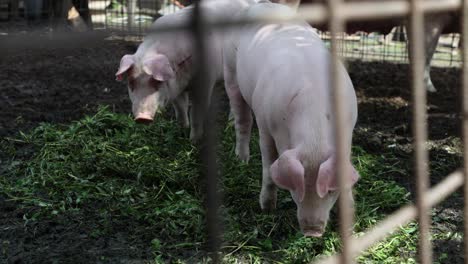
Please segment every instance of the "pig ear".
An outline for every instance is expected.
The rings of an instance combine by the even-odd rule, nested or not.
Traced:
[[[300,161],[298,160],[296,152],[293,150],[286,151],[271,165],[270,170],[271,176],[274,183],[281,188],[289,190],[294,192],[299,201],[302,202],[304,198],[305,194],[304,172],[304,168]]]
[[[132,67],[135,62],[134,63],[133,55],[124,55],[121,60],[120,63],[119,69],[115,75],[116,76],[116,80],[121,81],[122,81],[123,77],[122,75],[126,72]]]
[[[324,162],[320,166],[317,178],[316,185],[317,194],[322,198],[330,191],[338,190],[338,183],[336,169],[336,161],[334,157],[330,157]],[[348,180],[347,186],[351,187],[358,181],[359,177],[358,173],[349,161],[346,167],[346,176]]]
[[[148,75],[152,75],[155,80],[162,81],[166,81],[174,77],[175,75],[173,70],[170,64],[168,59],[165,55],[159,54],[143,62],[143,69]]]

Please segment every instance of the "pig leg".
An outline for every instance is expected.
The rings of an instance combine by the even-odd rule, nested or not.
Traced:
[[[277,188],[272,179],[270,173],[270,168],[274,161],[278,158],[278,154],[276,148],[273,138],[268,134],[264,132],[259,128],[260,135],[259,135],[261,155],[262,155],[262,185],[260,195],[260,206],[263,211],[271,211],[276,208],[277,194]]]
[[[178,120],[182,127],[187,128],[189,127],[188,106],[189,102],[188,93],[186,92],[182,92],[178,97],[174,99],[173,103],[172,103],[174,108],[176,120]]]
[[[249,144],[250,140],[253,121],[251,110],[250,108],[243,98],[236,80],[235,78],[235,74],[228,70],[225,70],[225,84],[226,92],[228,96],[232,115],[233,115],[234,119],[236,135],[236,148],[235,152],[239,159],[245,162],[248,162],[250,155]]]
[[[192,91],[190,98],[192,102],[192,106],[190,110],[190,138],[192,142],[200,142],[203,135],[203,129],[205,117],[209,107],[210,106],[212,90],[216,83],[215,78],[209,78],[208,85],[202,89],[197,89],[197,91]]]
[[[426,57],[424,73],[424,82],[428,91],[431,92],[435,92],[437,91],[432,82],[430,74],[430,64],[438,44],[439,38],[442,32],[443,27],[442,23],[433,23],[427,22],[425,28],[426,37],[425,35]]]
[[[444,27],[447,22],[447,17],[444,15],[433,15],[431,16],[427,16],[426,19],[424,31],[425,33],[425,50],[426,48],[425,56],[424,81],[427,91],[431,92],[435,92],[437,91],[435,87],[432,82],[430,75],[430,64],[437,47],[438,41]],[[407,26],[407,32],[411,34],[411,29]],[[411,45],[408,51],[411,52]]]

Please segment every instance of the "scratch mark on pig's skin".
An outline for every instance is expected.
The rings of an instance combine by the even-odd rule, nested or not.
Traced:
[[[291,107],[293,106],[291,105],[293,101],[294,101],[301,91],[300,89],[297,93],[292,96],[288,104],[287,105],[286,109],[287,109],[285,117],[283,117],[283,121],[287,121],[286,120],[294,110],[295,109]]]
[[[290,107],[295,98],[299,95],[300,91],[298,91],[290,100],[287,106],[288,112],[289,113],[291,112],[290,109],[291,111]]]

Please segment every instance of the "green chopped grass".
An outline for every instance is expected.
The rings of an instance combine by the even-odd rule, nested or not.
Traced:
[[[203,200],[204,192],[197,155],[197,150],[188,139],[186,130],[180,128],[175,121],[162,118],[150,126],[136,125],[129,116],[113,113],[103,106],[94,116],[86,117],[69,125],[42,124],[31,132],[1,141],[1,149],[11,157],[0,179],[0,194],[10,200],[16,201],[19,206],[29,209],[24,216],[25,224],[66,214],[82,217],[92,214],[97,227],[89,234],[94,237],[106,236],[115,230],[114,225],[131,225],[127,235],[134,237],[144,237],[153,253],[155,263],[170,259],[176,263],[206,262],[204,250],[205,234]],[[237,160],[234,153],[234,127],[228,123],[221,134],[222,145],[219,149],[222,179],[221,183],[224,197],[222,210],[224,234],[223,253],[223,263],[301,263],[310,262],[319,256],[330,255],[340,250],[336,213],[332,213],[324,238],[305,238],[299,233],[294,203],[287,192],[280,191],[277,211],[269,215],[261,212],[258,203],[261,175],[261,162],[256,131],[251,144],[251,159],[248,165]],[[356,210],[355,232],[360,234],[390,213],[408,202],[409,196],[406,190],[385,176],[394,173],[409,173],[397,162],[399,158],[390,152],[375,157],[356,145],[353,162],[362,177],[355,188]],[[417,224],[411,223],[367,251],[359,259],[359,263],[415,263],[414,259],[417,241]]]

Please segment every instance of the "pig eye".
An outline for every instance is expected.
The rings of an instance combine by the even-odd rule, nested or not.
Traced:
[[[162,83],[162,82],[157,80],[153,78],[150,78],[149,81],[149,85],[153,88],[157,90],[158,90],[160,86]]]

